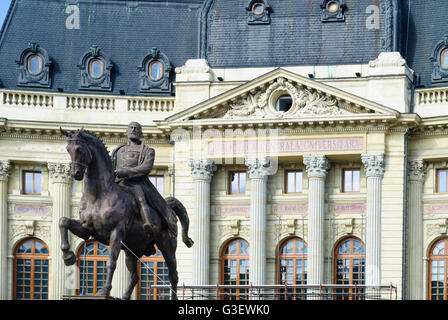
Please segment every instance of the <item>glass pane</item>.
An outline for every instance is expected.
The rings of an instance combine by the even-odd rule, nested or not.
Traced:
[[[360,172],[359,170],[355,170],[354,172],[353,170],[353,192],[359,192],[360,190],[359,183],[360,185]]]
[[[92,60],[90,68],[90,72],[91,76],[97,78],[101,76],[102,74],[102,62],[99,60]]]
[[[302,192],[302,172],[296,172],[296,192]]]
[[[37,74],[41,72],[41,61],[40,57],[36,56],[31,56],[29,59],[29,72],[33,74]]]
[[[443,170],[440,170],[439,173],[439,185],[438,183],[439,188],[438,192],[447,192],[446,187],[446,174],[447,172]]]
[[[163,182],[163,177],[157,177],[157,189],[162,196],[163,194],[163,187],[164,183]]]
[[[162,65],[160,62],[154,61],[150,64],[150,75],[151,79],[156,80],[160,79],[162,76]]]
[[[245,193],[246,183],[246,173],[244,172],[240,173],[239,172],[240,178],[239,178],[240,180],[240,193]]]
[[[32,240],[27,240],[29,241],[24,242],[21,246],[18,251],[18,253],[24,253],[31,254]]]
[[[441,62],[442,60],[442,68],[444,69],[448,69],[448,49],[445,49],[442,53]]]
[[[42,175],[41,173],[34,173],[34,193],[41,193]]]
[[[295,173],[293,172],[288,172],[287,177],[287,191],[288,193],[295,192]]]
[[[239,193],[238,192],[238,174],[236,173],[231,173],[230,177],[231,182],[231,186],[230,190],[231,194]]]
[[[25,188],[25,193],[33,193],[33,173],[31,172],[26,172],[25,175],[25,183],[24,190]]]
[[[344,190],[345,192],[349,192],[353,191],[352,186],[352,171],[348,170],[345,171],[344,180],[344,186],[345,186]]]

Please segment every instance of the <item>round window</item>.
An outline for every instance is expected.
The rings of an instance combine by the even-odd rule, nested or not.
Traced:
[[[443,69],[448,69],[448,48],[444,50],[443,50],[441,54],[441,65]]]
[[[259,15],[263,13],[264,11],[264,5],[261,3],[258,3],[254,4],[253,8],[253,12],[254,14]]]
[[[332,13],[336,12],[339,8],[339,3],[336,1],[332,1],[328,3],[327,6],[328,11]]]
[[[148,71],[149,75],[152,80],[159,80],[162,76],[163,70],[163,66],[161,62],[157,61],[152,61],[149,66],[149,70]]]
[[[89,72],[92,77],[94,78],[98,78],[102,76],[103,72],[103,64],[101,60],[97,59],[92,59],[90,62]]]
[[[285,112],[289,111],[292,106],[293,102],[292,97],[289,95],[281,95],[277,100],[275,105],[276,111],[281,112]]]
[[[30,73],[35,75],[40,73],[42,70],[42,58],[37,55],[33,55],[28,58],[28,70]]]

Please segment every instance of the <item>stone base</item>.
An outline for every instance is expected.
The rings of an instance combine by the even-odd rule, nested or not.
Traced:
[[[121,299],[109,296],[105,296],[97,295],[99,296],[93,295],[63,295],[62,298],[62,300],[121,300]]]

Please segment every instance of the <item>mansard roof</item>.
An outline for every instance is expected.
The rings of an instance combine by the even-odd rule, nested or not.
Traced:
[[[112,91],[106,94],[115,94],[140,95],[139,86],[138,68],[143,58],[151,53],[151,48],[156,47],[168,57],[174,68],[185,64],[186,60],[197,57],[198,50],[199,14],[202,1],[198,0],[155,1],[83,0],[69,1],[51,0],[13,0],[0,37],[0,63],[2,70],[0,74],[0,84],[9,89],[17,89],[17,61],[22,52],[29,47],[29,43],[34,42],[47,51],[53,63],[51,88],[38,90],[58,92],[58,88],[70,93],[80,93],[80,71],[77,66],[81,58],[95,44],[106,57],[110,59],[114,67],[111,80],[113,84]],[[71,5],[76,5],[79,9],[79,28],[67,28],[67,21],[72,13],[66,9]]]

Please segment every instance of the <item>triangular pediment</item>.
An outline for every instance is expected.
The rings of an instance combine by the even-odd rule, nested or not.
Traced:
[[[204,120],[209,120],[215,122],[220,120],[224,121],[277,120],[308,120],[320,118],[341,118],[369,118],[374,117],[395,118],[399,117],[399,112],[387,107],[320,82],[304,77],[280,68],[272,71],[247,83],[212,98],[197,105],[170,116],[165,120],[169,122]],[[276,102],[280,96],[290,97],[292,104],[286,111],[277,111]]]

